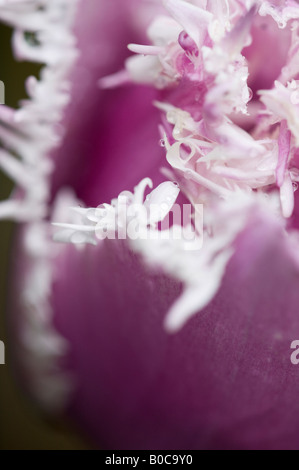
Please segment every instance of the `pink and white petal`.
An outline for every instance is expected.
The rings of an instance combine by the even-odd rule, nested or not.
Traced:
[[[291,133],[288,129],[286,121],[282,121],[280,127],[280,131],[278,141],[279,154],[278,157],[278,162],[276,170],[276,178],[277,184],[280,188],[283,184],[284,180],[290,152],[291,138]]]
[[[52,190],[53,198],[61,186],[70,186],[74,188],[79,197],[88,205],[94,205],[100,200],[110,200],[123,189],[132,188],[142,177],[159,175],[159,169],[163,156],[162,150],[159,146],[159,136],[158,131],[159,115],[152,106],[152,102],[156,97],[156,91],[142,87],[127,87],[115,90],[101,90],[98,82],[102,78],[123,67],[123,63],[128,54],[127,46],[128,42],[143,42],[146,25],[150,22],[154,12],[160,11],[156,2],[139,2],[135,0],[117,1],[102,0],[96,3],[91,0],[80,1],[74,30],[77,39],[80,56],[71,73],[71,101],[66,111],[62,124],[65,134],[61,145],[53,154],[55,168],[52,179]],[[150,169],[157,167],[155,173]]]
[[[186,32],[194,41],[197,47],[201,47],[207,34],[208,25],[211,21],[213,17],[210,12],[201,8],[186,2],[182,2],[178,0],[164,0],[164,4],[166,8],[172,16],[182,27]]]
[[[272,87],[276,79],[280,76],[282,69],[286,64],[292,36],[288,28],[281,30],[270,16],[263,17],[255,15],[251,30],[252,42],[250,46],[244,48],[242,52],[248,62],[249,72],[248,85],[252,90],[254,94],[254,98],[256,98],[256,92],[261,89],[268,89]],[[270,50],[275,50],[275,54],[269,54]],[[267,67],[262,66],[267,62]]]
[[[229,264],[220,290],[210,305],[195,316],[176,334],[168,334],[163,326],[165,316],[169,308],[181,293],[181,285],[154,268],[148,268],[128,248],[125,241],[109,240],[95,247],[89,246],[80,251],[68,245],[59,259],[52,294],[52,303],[55,313],[55,327],[71,346],[68,368],[75,378],[76,387],[68,408],[68,416],[102,448],[119,449],[280,448],[298,448],[299,412],[298,400],[299,382],[296,367],[290,362],[290,343],[299,336],[299,321],[297,312],[299,272],[294,249],[278,221],[257,212],[246,229],[237,239],[235,253]]]

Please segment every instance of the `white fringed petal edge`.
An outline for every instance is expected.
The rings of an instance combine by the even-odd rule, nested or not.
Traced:
[[[49,213],[48,199],[50,190],[48,181],[53,167],[49,154],[52,149],[59,144],[61,138],[57,133],[57,125],[60,121],[64,110],[70,99],[69,73],[78,55],[75,38],[72,31],[78,0],[1,0],[0,5],[0,20],[14,28],[13,41],[14,56],[18,59],[32,61],[44,64],[40,80],[30,76],[25,84],[29,99],[22,102],[19,109],[13,110],[5,106],[0,106],[0,138],[3,146],[0,152],[0,167],[16,184],[16,190],[9,200],[0,202],[0,219],[11,219],[25,224],[20,228],[23,260],[26,264],[26,277],[20,280],[18,322],[22,325],[17,347],[28,381],[26,385],[30,394],[34,397],[43,409],[52,413],[57,412],[64,408],[72,388],[72,381],[59,366],[60,359],[64,356],[68,348],[66,341],[57,333],[52,325],[52,310],[49,299],[53,277],[55,250],[50,236],[49,223],[45,221]]]

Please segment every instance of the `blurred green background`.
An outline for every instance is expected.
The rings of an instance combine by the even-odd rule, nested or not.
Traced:
[[[6,295],[8,283],[8,272],[10,259],[13,255],[12,239],[14,227],[13,223],[7,222],[0,222],[0,340],[5,341],[6,351],[6,365],[0,365],[0,449],[5,450],[30,449],[34,450],[43,449],[84,449],[88,448],[86,443],[70,429],[63,424],[50,422],[40,415],[26,399],[14,379],[10,361],[10,345],[6,333]],[[5,104],[12,107],[17,107],[19,100],[26,97],[24,82],[29,75],[39,75],[40,66],[32,64],[15,62],[13,58],[11,46],[11,40],[12,32],[10,28],[0,24],[0,35],[2,60],[0,74],[0,79],[5,83]],[[0,172],[0,200],[7,199],[12,189],[12,182]]]

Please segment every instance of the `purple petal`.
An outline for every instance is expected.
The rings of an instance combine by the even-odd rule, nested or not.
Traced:
[[[267,89],[272,88],[274,82],[279,76],[283,67],[286,63],[288,53],[291,42],[291,35],[289,29],[278,30],[277,25],[272,18],[256,15],[254,21],[251,32],[252,38],[252,42],[250,46],[245,48],[242,52],[248,61],[249,67],[249,77],[248,84],[255,96],[257,91],[261,89]],[[275,51],[275,53],[270,53],[270,51]],[[267,66],[263,66],[266,62]]]
[[[109,201],[122,190],[131,188],[144,177],[151,176],[158,183],[160,182],[159,171],[163,161],[163,153],[159,145],[159,135],[158,131],[159,113],[151,104],[158,94],[149,88],[132,86],[110,91],[100,90],[99,79],[123,67],[124,60],[128,54],[126,45],[130,42],[143,40],[145,25],[151,18],[150,13],[144,22],[146,7],[133,0],[125,1],[102,2],[84,1],[79,9],[75,29],[80,55],[70,78],[72,85],[71,101],[62,124],[66,131],[62,144],[54,153],[55,169],[52,179],[53,195],[64,185],[73,187],[80,198],[88,205],[96,205],[100,201]],[[139,21],[135,20],[136,8],[144,8],[143,16],[138,15]]]
[[[298,448],[298,417],[299,407],[297,397],[299,386],[297,368],[290,362],[291,342],[299,336],[298,304],[299,298],[298,287],[299,275],[291,245],[278,223],[261,214],[256,214],[250,225],[237,241],[236,252],[229,265],[221,289],[210,306],[196,316],[177,334],[169,335],[164,331],[163,322],[166,312],[181,290],[180,285],[157,272],[144,267],[139,258],[128,250],[124,242],[112,241],[79,251],[69,246],[59,260],[53,294],[56,327],[72,346],[68,367],[78,384],[67,412],[73,421],[94,438],[95,443],[103,448],[123,449],[280,448]]]

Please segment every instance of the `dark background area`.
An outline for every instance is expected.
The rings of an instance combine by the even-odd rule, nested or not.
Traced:
[[[6,303],[6,297],[9,280],[9,275],[8,277],[10,258],[14,256],[12,241],[14,227],[13,223],[0,221],[0,340],[5,341],[6,365],[0,365],[0,449],[60,449],[84,449],[88,446],[64,423],[51,422],[41,415],[28,401],[15,381],[10,359],[10,350],[13,346],[7,336],[6,327],[7,312]],[[39,75],[40,67],[35,64],[14,62],[11,46],[11,38],[12,32],[10,28],[0,24],[0,38],[2,62],[1,61],[0,79],[5,83],[5,104],[12,107],[17,107],[19,100],[26,98],[24,82],[29,75]],[[13,186],[12,182],[0,171],[0,201],[6,199],[9,195]]]

